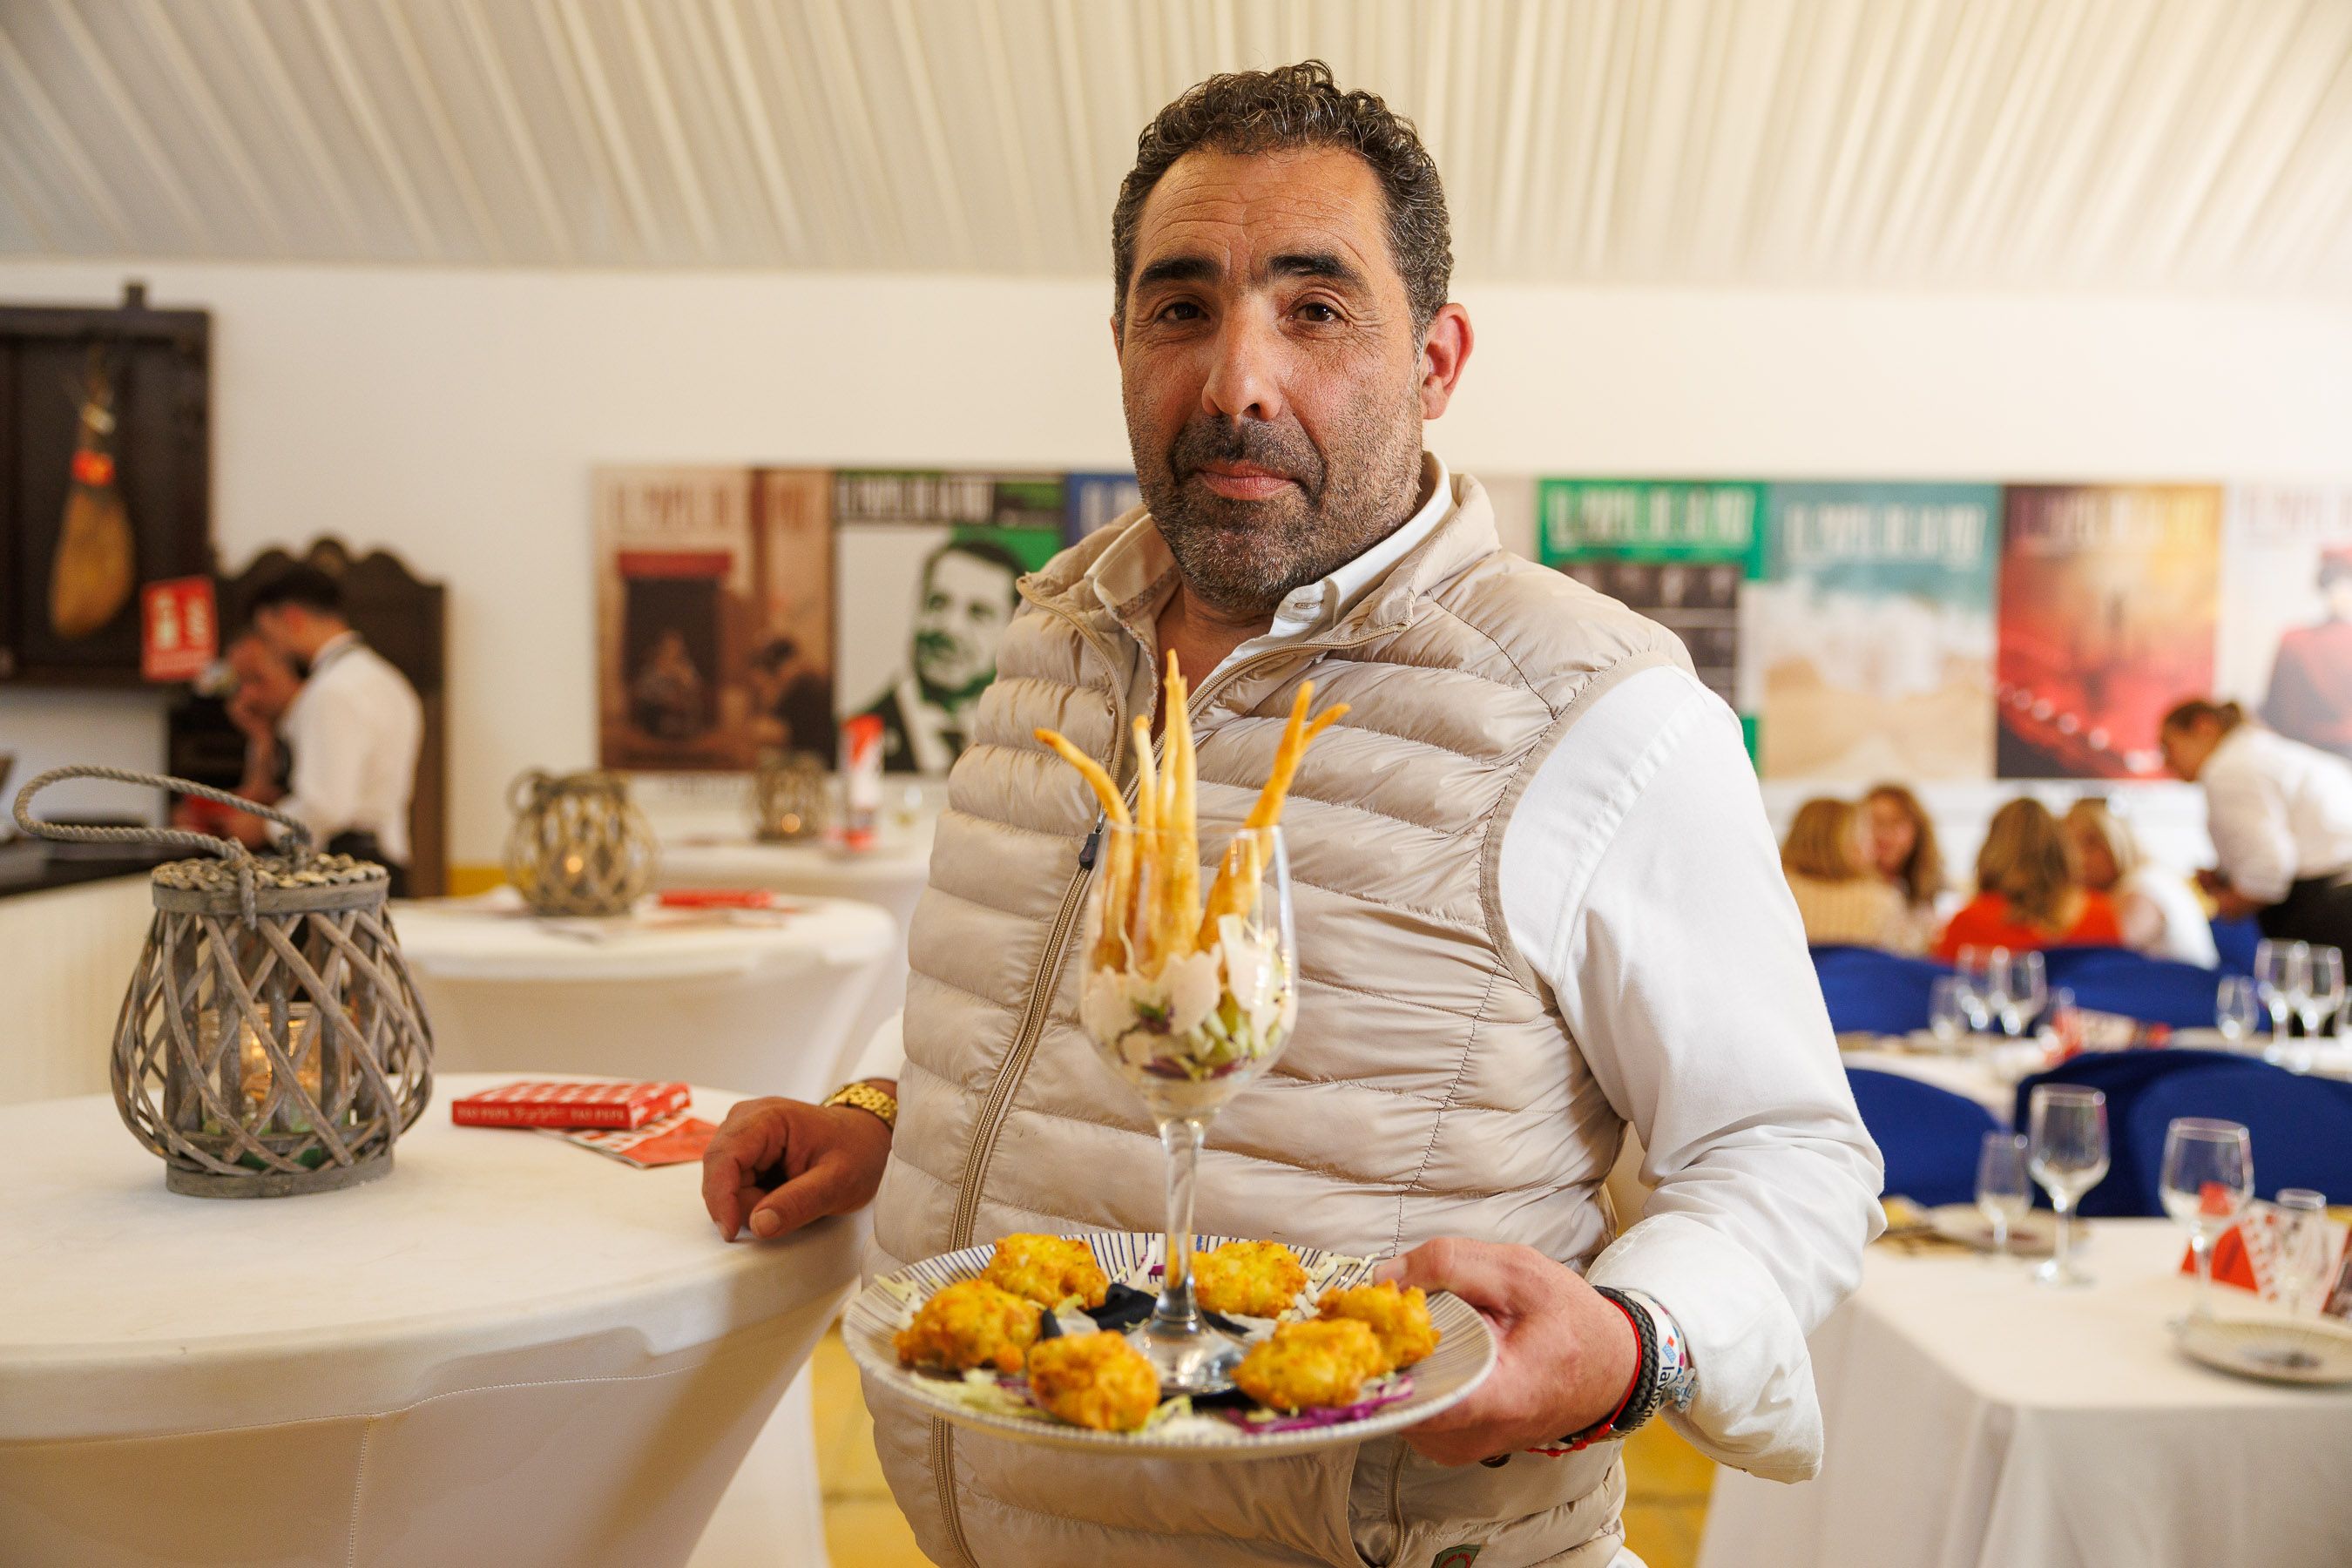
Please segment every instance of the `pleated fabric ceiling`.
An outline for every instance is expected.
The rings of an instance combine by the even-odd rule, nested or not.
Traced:
[[[1106,265],[1108,209],[1140,125],[1168,98],[1211,71],[1319,55],[1416,118],[1446,174],[1465,275],[1532,281],[2137,289],[2336,295],[2352,291],[2352,0],[0,0],[0,253],[486,264],[959,270],[1089,276]]]

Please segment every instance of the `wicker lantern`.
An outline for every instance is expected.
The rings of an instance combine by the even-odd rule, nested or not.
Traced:
[[[824,759],[813,753],[762,751],[752,779],[751,813],[755,837],[762,842],[780,843],[803,842],[822,837],[830,817],[831,780]]]
[[[605,916],[625,913],[653,881],[657,846],[650,825],[629,798],[625,779],[613,773],[589,772],[560,776],[534,771],[519,777],[509,794],[516,818],[507,847],[505,868],[509,879],[534,911],[542,915]]]
[[[165,1163],[168,1189],[205,1197],[275,1197],[332,1190],[369,1182],[391,1171],[394,1145],[430,1100],[432,1044],[425,1013],[386,913],[387,874],[381,865],[313,851],[305,826],[263,805],[182,780],[83,766],[55,771],[30,782],[16,799],[15,818],[26,832],[56,840],[176,843],[222,858],[166,863],[152,873],[155,914],[117,1025],[111,1059],[112,1092],[127,1127]],[[171,788],[268,817],[290,828],[285,854],[257,858],[236,842],[176,829],[80,827],[35,821],[29,805],[39,789],[74,776]]]

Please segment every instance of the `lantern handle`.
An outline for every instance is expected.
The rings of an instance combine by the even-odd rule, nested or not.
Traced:
[[[554,785],[562,782],[558,777],[541,769],[533,768],[517,775],[509,785],[508,802],[510,812],[519,815],[526,809],[540,805]]]
[[[312,854],[310,827],[291,816],[235,794],[176,777],[104,766],[79,765],[52,770],[30,780],[16,796],[13,819],[27,834],[54,841],[171,845],[215,855],[236,863],[251,859],[249,850],[240,842],[184,829],[148,826],[93,826],[47,822],[32,816],[30,807],[36,795],[52,784],[77,777],[162,788],[226,805],[279,824],[289,830],[292,858],[301,861]]]

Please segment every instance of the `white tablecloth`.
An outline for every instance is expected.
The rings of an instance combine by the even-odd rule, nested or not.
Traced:
[[[0,1559],[15,1568],[458,1564],[643,1567],[686,1563],[728,1480],[855,1282],[861,1227],[836,1220],[779,1244],[722,1244],[701,1214],[698,1165],[637,1171],[536,1132],[453,1128],[446,1103],[483,1078],[446,1078],[383,1180],[339,1194],[231,1202],[174,1196],[104,1098],[54,1100],[0,1109],[12,1174],[0,1187]],[[772,1562],[822,1562],[821,1520],[810,1516],[800,1539],[772,1542]],[[734,1097],[698,1089],[695,1110],[715,1120]]]
[[[861,900],[886,908],[897,921],[896,942],[865,1011],[852,1026],[861,1041],[903,1006],[906,988],[908,925],[928,880],[931,837],[929,820],[902,837],[887,835],[877,848],[855,855],[817,845],[761,844],[746,837],[701,836],[664,842],[656,873],[658,888],[761,888],[798,898],[824,897]]]
[[[2044,1068],[2047,1057],[2038,1045],[1996,1039],[1978,1042],[1952,1053],[1907,1048],[1892,1040],[1880,1047],[1845,1050],[1843,1055],[1844,1065],[1910,1077],[1979,1101],[2006,1125],[2013,1119],[2016,1087],[2022,1079]],[[2305,1047],[2294,1042],[2300,1066],[2315,1076],[2352,1079],[2352,1047],[2331,1040]],[[2191,1034],[2180,1046],[2221,1049],[2218,1036]]]
[[[635,917],[606,921],[538,921],[520,913],[510,893],[482,900],[415,901],[394,905],[394,923],[431,1016],[439,1063],[450,1070],[515,1069],[684,1079],[744,1093],[817,1098],[837,1086],[845,1059],[863,1042],[855,1028],[898,936],[890,915],[869,904],[836,900],[800,900],[795,912],[643,910]]]
[[[1816,1482],[1787,1488],[1725,1469],[1717,1478],[1699,1563],[1706,1568],[2344,1568],[2352,1548],[2352,1390],[2284,1387],[2237,1379],[2193,1363],[2173,1351],[2165,1325],[2189,1305],[2190,1283],[2178,1274],[2184,1234],[2165,1220],[2095,1221],[2084,1261],[2096,1284],[2062,1292],[2031,1284],[2026,1267],[1969,1255],[1869,1253],[1863,1288],[1814,1334],[1812,1347],[1828,1436],[1827,1463]],[[2250,1295],[2222,1290],[2231,1313],[2264,1312]]]

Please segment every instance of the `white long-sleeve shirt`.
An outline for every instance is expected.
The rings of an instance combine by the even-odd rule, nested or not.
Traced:
[[[2352,763],[2246,722],[2226,733],[2199,772],[2208,805],[2208,825],[2221,870],[2235,891],[2262,904],[2284,900],[2294,881],[2352,872]]]
[[[307,825],[318,847],[342,832],[373,831],[386,858],[404,867],[410,861],[409,810],[423,732],[422,703],[404,676],[353,633],[344,633],[322,647],[278,727],[291,752],[289,792],[277,807]]]
[[[1820,1465],[1822,1430],[1805,1336],[1859,1281],[1862,1248],[1881,1229],[1881,1161],[1859,1120],[1736,716],[1686,672],[1661,667],[1629,677],[1598,700],[1540,765],[1509,819],[1500,859],[1500,902],[1510,941],[1553,994],[1567,1029],[1562,1047],[1579,1051],[1646,1151],[1641,1174],[1654,1190],[1643,1215],[1591,1264],[1591,1281],[1639,1289],[1672,1314],[1696,1373],[1694,1402],[1667,1418],[1710,1458],[1772,1479],[1803,1479]],[[1234,659],[1320,631],[1346,612],[1444,518],[1449,487],[1442,462],[1425,458],[1426,505],[1399,531],[1326,580],[1292,592],[1267,634],[1235,649]],[[856,1076],[895,1079],[905,1060],[895,1019],[867,1046]]]

